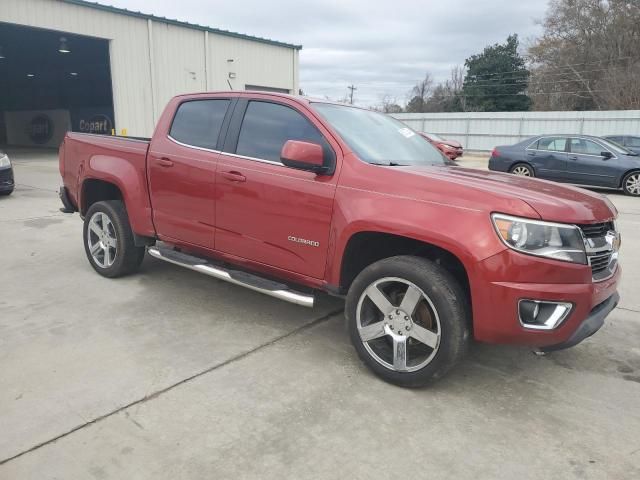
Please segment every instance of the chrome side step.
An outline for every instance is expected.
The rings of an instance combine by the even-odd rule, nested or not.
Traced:
[[[310,308],[314,307],[314,296],[292,290],[286,285],[245,272],[226,268],[222,266],[213,264],[204,259],[159,246],[148,247],[147,251],[152,257],[187,268],[230,283],[242,286],[255,291],[292,303]]]

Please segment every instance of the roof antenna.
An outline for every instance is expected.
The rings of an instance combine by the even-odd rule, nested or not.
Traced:
[[[229,79],[227,79],[227,82],[230,88],[230,90],[234,90],[233,89],[232,85]]]

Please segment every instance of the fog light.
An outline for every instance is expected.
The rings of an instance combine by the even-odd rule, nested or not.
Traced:
[[[518,310],[519,320],[522,326],[526,328],[544,330],[549,330],[559,327],[567,317],[573,307],[572,303],[521,299],[518,304]]]

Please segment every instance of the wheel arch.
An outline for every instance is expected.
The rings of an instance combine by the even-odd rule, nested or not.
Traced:
[[[92,178],[87,178],[82,181],[79,206],[81,215],[84,216],[91,206],[97,202],[101,201],[116,200],[124,201],[122,190],[116,183],[100,179]]]
[[[536,175],[536,170],[534,166],[529,162],[525,160],[518,160],[512,162],[508,169],[508,172],[511,173],[516,167],[520,165],[524,165],[530,168],[532,172]]]
[[[145,170],[137,167],[133,162],[117,156],[93,155],[86,164],[86,168],[79,190],[79,209],[83,216],[91,204],[102,200],[121,200],[125,206],[133,232],[138,235],[146,237],[155,237],[156,233],[152,220],[152,212]]]
[[[465,292],[469,307],[471,307],[470,275],[459,253],[455,253],[449,248],[430,242],[406,236],[377,231],[368,230],[356,232],[349,237],[343,252],[340,268],[339,290],[342,294],[347,292],[352,282],[362,270],[373,263],[382,259],[400,255],[413,255],[428,259],[442,266],[453,275]]]
[[[636,173],[640,173],[640,168],[635,167],[637,168],[631,168],[626,171],[621,175],[619,184],[619,188],[623,189],[624,187],[624,180],[631,174]]]

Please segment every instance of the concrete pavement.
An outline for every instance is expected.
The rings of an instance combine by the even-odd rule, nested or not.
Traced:
[[[392,477],[479,478],[636,478],[640,477],[640,274],[640,200],[613,194],[609,196],[621,212],[623,281],[621,304],[598,334],[573,349],[538,358],[526,349],[474,345],[466,362],[432,389],[404,390],[381,382],[360,364],[346,336],[340,301],[325,296],[313,311],[295,306],[146,257],[140,274],[112,281],[94,274],[83,253],[79,216],[61,215],[55,191],[59,182],[55,154],[23,151],[13,153],[18,187],[13,196],[0,200],[0,479],[295,478],[388,478]]]

